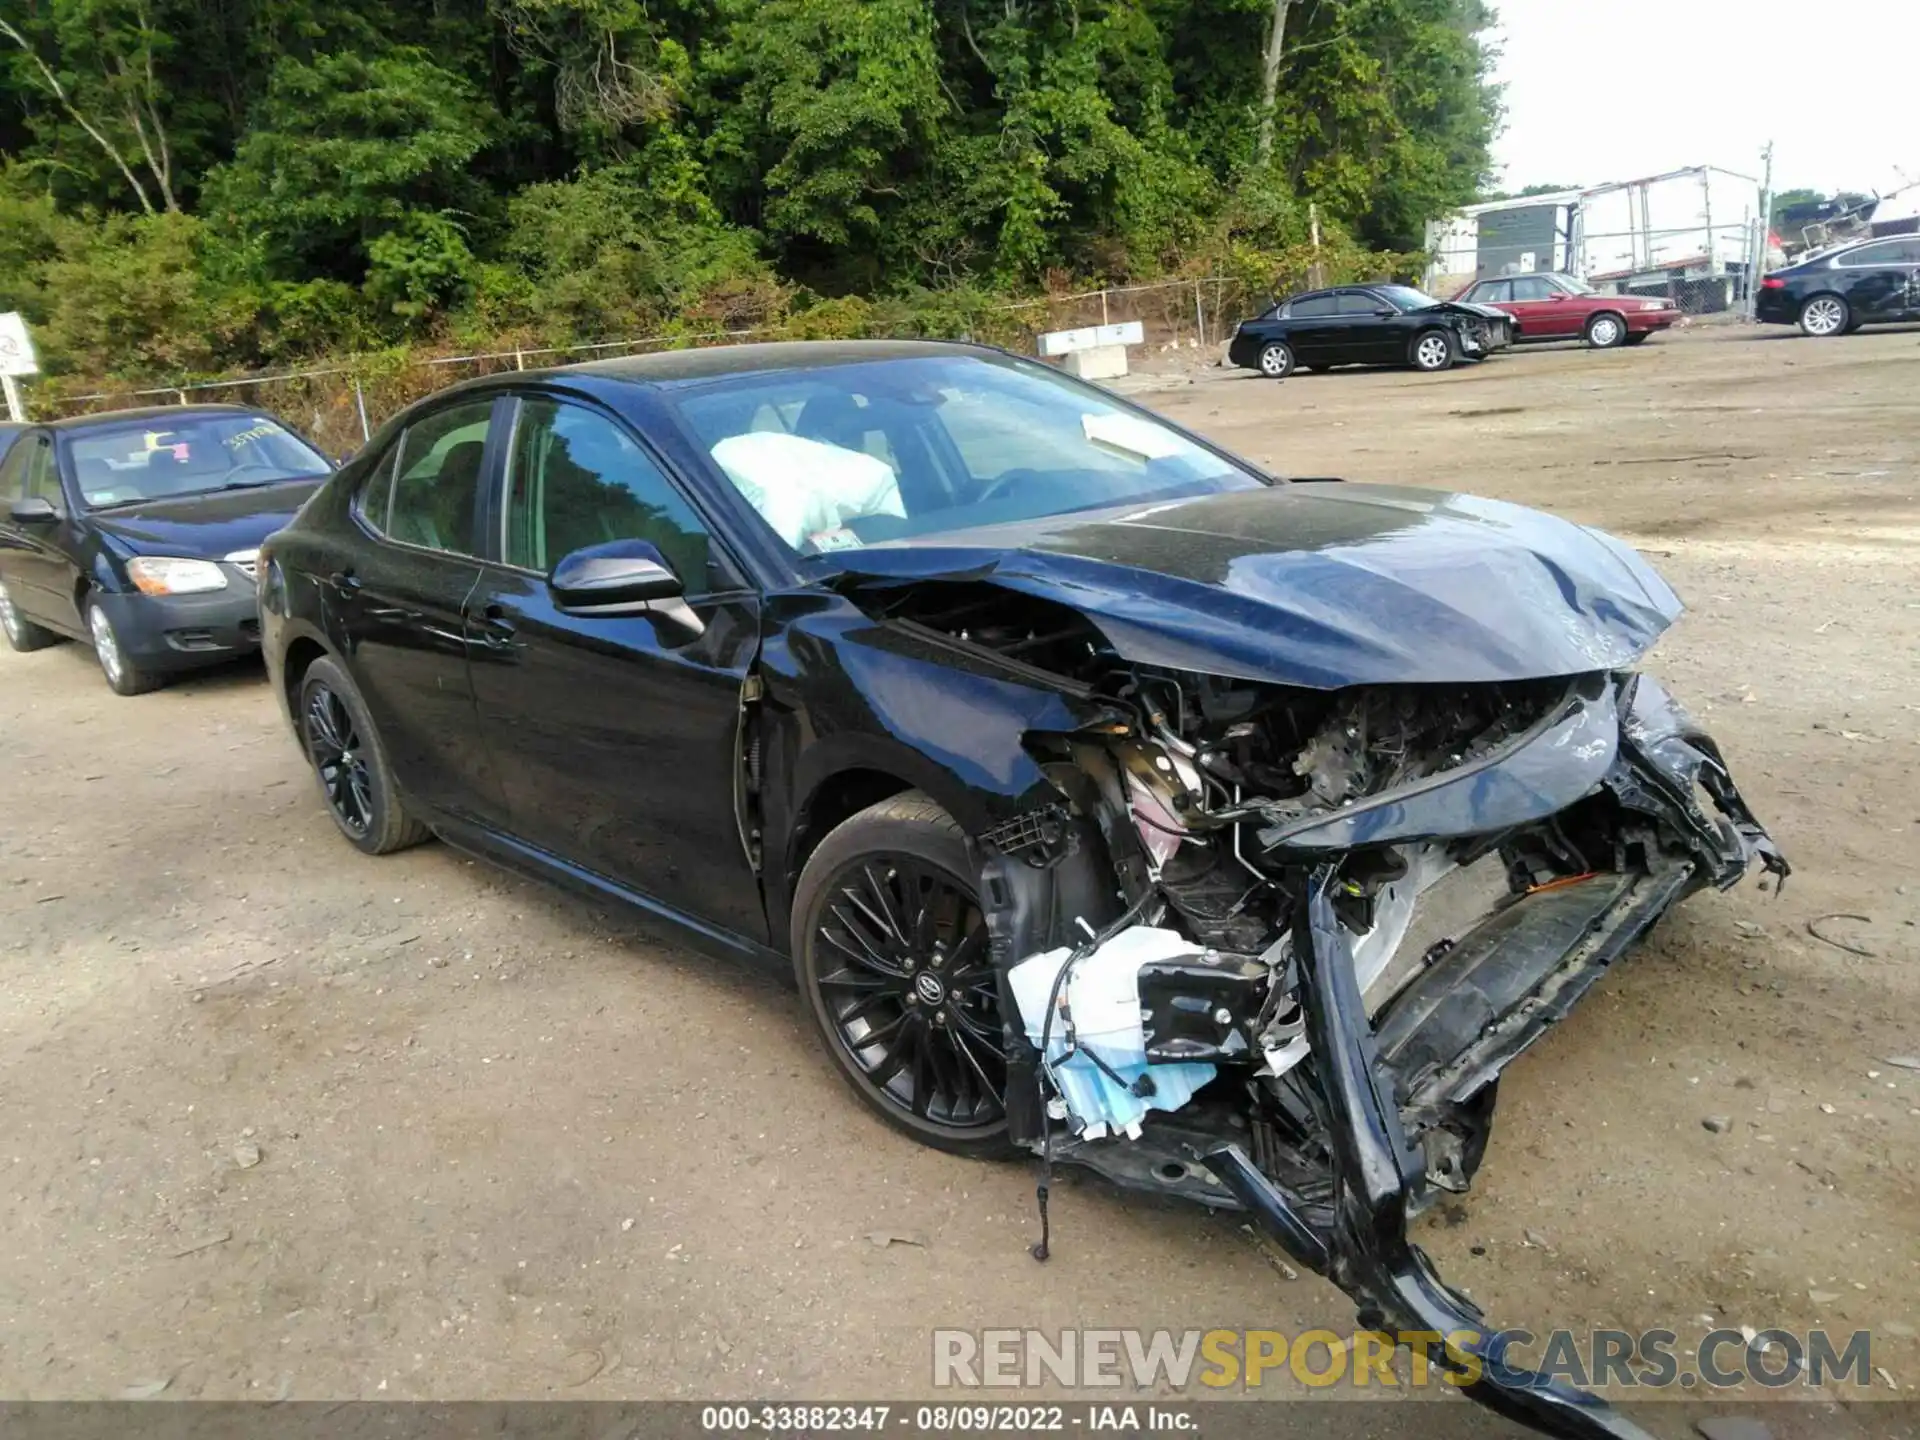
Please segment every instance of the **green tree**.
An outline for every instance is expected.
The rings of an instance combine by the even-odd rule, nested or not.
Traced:
[[[858,247],[880,240],[888,216],[899,212],[908,188],[923,180],[938,121],[945,113],[930,0],[724,0],[722,40],[705,59],[711,168],[722,205],[736,220],[759,227],[780,242]]]
[[[492,199],[470,170],[498,122],[468,82],[436,64],[422,51],[398,47],[371,59],[352,53],[280,61],[233,159],[208,177],[206,208],[217,225],[257,246],[268,276],[290,280],[321,276],[357,282],[365,278],[378,241],[393,236],[383,253],[389,266],[398,260],[400,247],[424,245],[440,258],[429,263],[443,267],[451,253],[451,236],[490,211]]]

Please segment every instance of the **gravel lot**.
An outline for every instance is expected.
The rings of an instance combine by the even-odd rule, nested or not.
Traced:
[[[850,1397],[926,1394],[935,1326],[1348,1327],[1352,1308],[1330,1285],[1283,1278],[1231,1219],[1128,1199],[1092,1180],[1063,1180],[1055,1196],[1055,1260],[1034,1265],[1031,1175],[922,1151],[863,1116],[813,1048],[788,989],[435,846],[369,861],[337,839],[256,667],[238,667],[132,701],[110,695],[85,649],[68,645],[0,664],[0,1397],[250,1397]],[[1216,369],[1138,377],[1131,386],[1169,414],[1286,472],[1473,489],[1606,526],[1648,551],[1691,607],[1652,662],[1709,723],[1797,871],[1783,891],[1697,897],[1507,1077],[1492,1149],[1474,1193],[1421,1223],[1440,1268],[1505,1324],[1701,1331],[1716,1324],[1876,1330],[1874,1357],[1904,1396],[1920,1383],[1920,1071],[1886,1063],[1920,1051],[1920,333],[1872,333],[1833,342],[1704,326],[1630,351],[1530,350],[1441,376],[1339,372],[1275,383]],[[1844,1436],[1885,1422],[1855,1402],[1805,1432]],[[1778,1433],[1816,1423],[1800,1406]]]

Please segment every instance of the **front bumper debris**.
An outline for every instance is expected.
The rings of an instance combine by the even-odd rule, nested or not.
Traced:
[[[1397,1337],[1422,1336],[1430,1361],[1466,1378],[1460,1389],[1468,1398],[1541,1433],[1576,1440],[1649,1440],[1645,1432],[1599,1399],[1551,1377],[1507,1364],[1504,1346],[1474,1304],[1440,1280],[1423,1252],[1408,1239],[1409,1200],[1425,1169],[1406,1139],[1398,1103],[1354,979],[1353,957],[1333,908],[1334,866],[1312,873],[1305,894],[1308,936],[1294,948],[1307,995],[1307,1031],[1317,1062],[1335,1181],[1330,1217],[1318,1225],[1235,1144],[1210,1154],[1207,1164],[1276,1242],[1302,1263],[1339,1285],[1357,1302],[1361,1324]]]
[[[1289,1194],[1235,1145],[1215,1149],[1205,1160],[1214,1175],[1292,1256],[1337,1284],[1355,1300],[1363,1324],[1395,1336],[1426,1335],[1430,1359],[1469,1378],[1461,1387],[1466,1396],[1541,1433],[1581,1440],[1646,1440],[1645,1432],[1597,1398],[1558,1380],[1508,1363],[1503,1344],[1474,1304],[1445,1284],[1406,1233],[1411,1209],[1439,1179],[1432,1156],[1407,1140],[1410,1125],[1432,1138],[1445,1117],[1487,1090],[1506,1066],[1555,1024],[1679,899],[1705,882],[1729,887],[1757,861],[1781,883],[1791,868],[1740,796],[1713,743],[1658,682],[1640,675],[1621,687],[1621,745],[1603,782],[1622,804],[1686,836],[1693,854],[1655,861],[1647,868],[1574,877],[1529,891],[1482,922],[1398,994],[1376,1023],[1369,1021],[1357,983],[1352,945],[1333,908],[1340,863],[1333,859],[1308,872],[1301,903],[1307,919],[1293,945],[1334,1177],[1332,1202]]]
[[[1011,1132],[1015,1139],[1099,1170],[1120,1184],[1243,1207],[1296,1261],[1333,1281],[1355,1301],[1361,1322],[1455,1373],[1466,1396],[1541,1433],[1584,1440],[1631,1440],[1645,1433],[1594,1396],[1511,1362],[1499,1329],[1440,1277],[1408,1233],[1408,1221],[1443,1191],[1463,1191],[1485,1145],[1495,1086],[1505,1068],[1543,1036],[1681,899],[1705,886],[1731,887],[1756,864],[1782,882],[1790,868],[1737,789],[1716,745],[1656,679],[1595,671],[1536,698],[1503,729],[1468,716],[1477,738],[1437,772],[1315,806],[1292,796],[1185,813],[1246,873],[1275,887],[1286,928],[1260,950],[1153,931],[1171,957],[1141,962],[1128,973],[1139,1026],[1121,1052],[1119,1019],[1096,1023],[1087,1001],[1113,984],[1126,944],[1157,889],[1176,906],[1151,924],[1188,923],[1203,907],[1169,868],[1178,847],[1141,852],[1154,884],[1075,952],[1099,981],[1083,992],[1055,978],[1047,1000],[1017,1013],[1087,1021],[1088,1044],[1070,1034],[1053,1060],[1047,1031],[1009,1038]],[[1383,932],[1392,951],[1407,933],[1395,907],[1419,904],[1424,866],[1438,858],[1446,875],[1498,856],[1507,892],[1479,921],[1419,954],[1419,968],[1370,1013]],[[993,856],[985,889],[1028,898],[987,919],[1010,958],[1036,953],[1017,938],[1043,910],[1051,865],[1063,876],[1101,850],[1093,839],[1045,855]],[[1075,1055],[1104,1048],[1108,1081],[1161,1103],[1117,1143],[1043,1082]],[[1372,732],[1405,744],[1366,705],[1336,710],[1304,743],[1298,775],[1339,777]],[[1177,1094],[1146,1088],[1178,1061],[1241,1069],[1253,1107],[1242,1117],[1216,1087],[1194,1085]],[[1136,787],[1146,840],[1189,835],[1176,804],[1153,803]],[[1174,748],[1157,774],[1212,762],[1213,750]],[[1097,874],[1061,912],[1086,915]],[[1070,1123],[1057,1146],[1047,1112]],[[1056,956],[1049,976],[1078,975]],[[1110,820],[1109,844],[1132,832]],[[1201,916],[1224,926],[1233,917],[1217,909]],[[1154,715],[1155,734],[1180,740]]]

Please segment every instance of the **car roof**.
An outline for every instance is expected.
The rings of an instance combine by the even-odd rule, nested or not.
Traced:
[[[256,415],[264,412],[256,408],[224,404],[146,407],[97,412],[65,417],[39,423],[50,429],[63,432],[85,429],[95,425],[120,424],[156,419],[175,419],[203,415]]]
[[[707,347],[612,358],[492,378],[516,379],[531,376],[574,377],[589,375],[652,385],[669,385],[746,374],[866,362],[910,359],[946,355],[977,357],[1004,353],[988,347],[961,342],[914,340],[847,340],[772,342]]]

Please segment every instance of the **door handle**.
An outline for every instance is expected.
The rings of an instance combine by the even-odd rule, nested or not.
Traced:
[[[344,595],[355,595],[362,589],[363,583],[350,568],[334,572],[329,577],[329,584]]]
[[[478,627],[483,646],[488,649],[505,651],[517,648],[516,632],[505,608],[497,604],[487,604],[481,611],[482,624]]]

